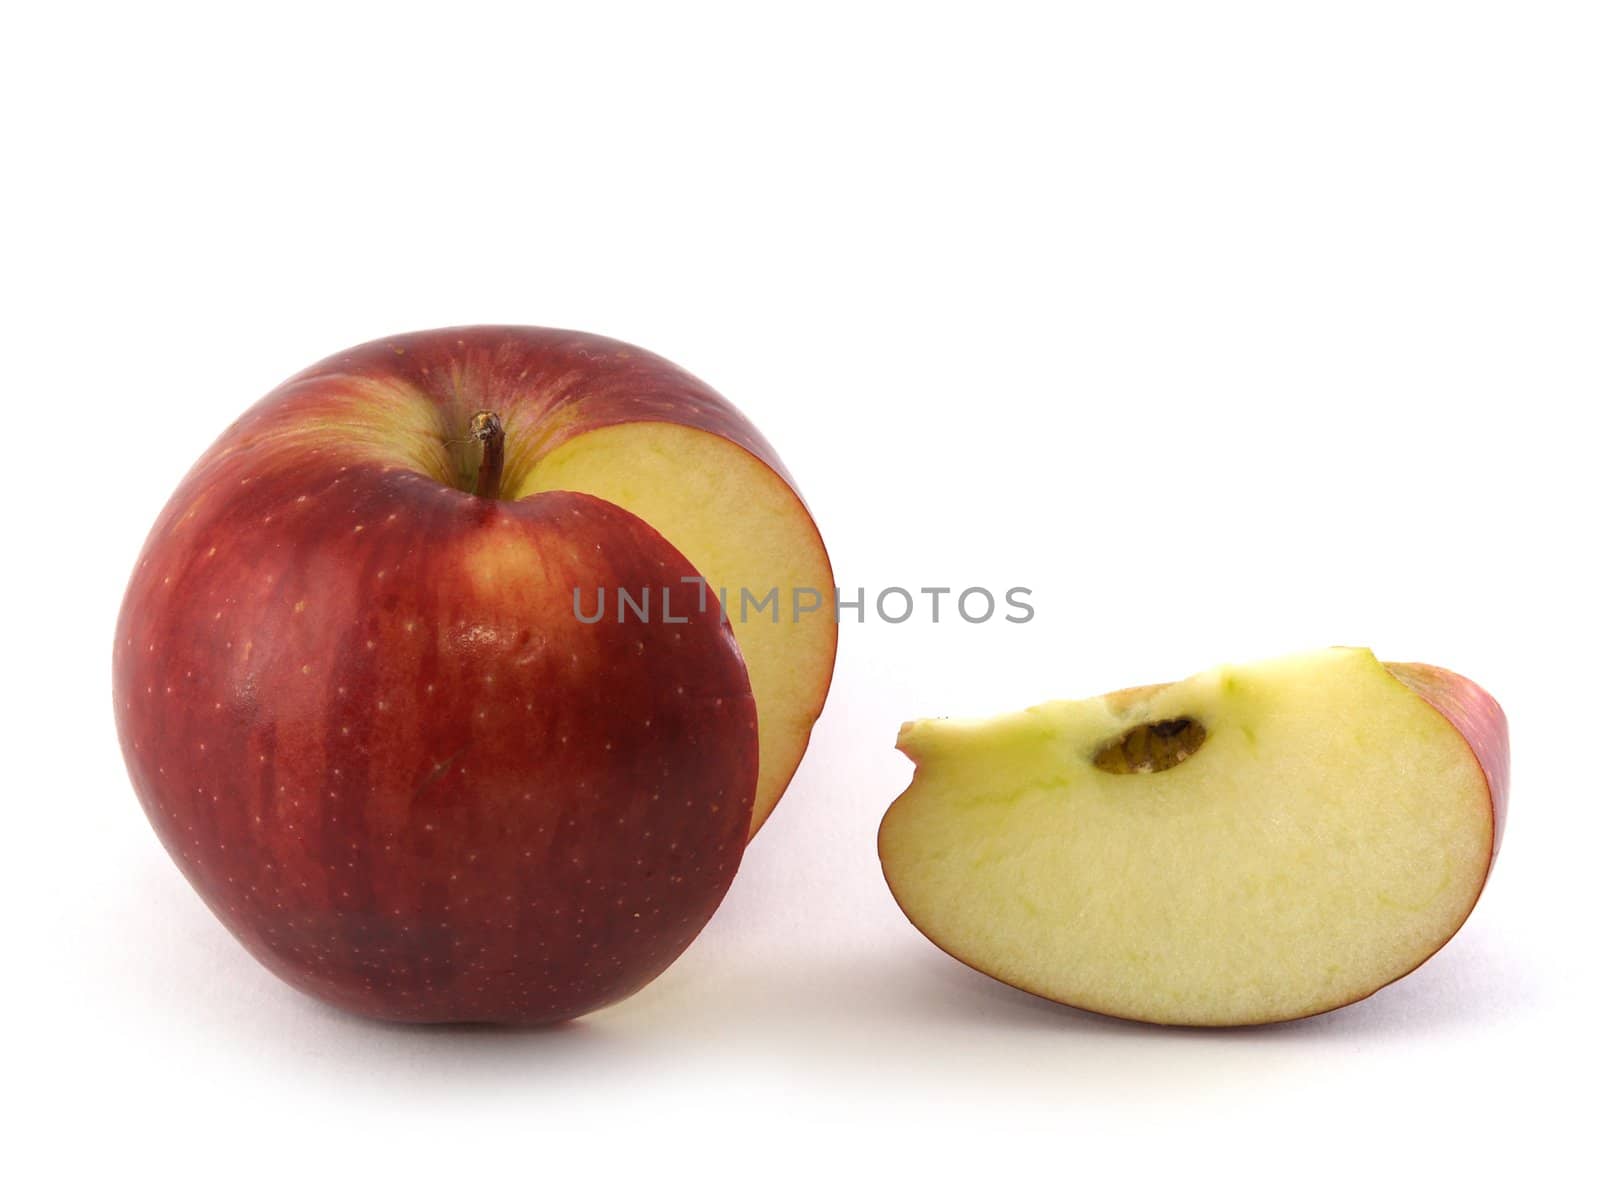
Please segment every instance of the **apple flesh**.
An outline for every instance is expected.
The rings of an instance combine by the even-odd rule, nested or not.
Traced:
[[[756,796],[775,799],[798,761],[832,672],[833,621],[785,625],[744,652],[715,595],[688,579],[755,587],[772,556],[785,553],[809,586],[832,587],[820,538],[777,458],[738,412],[694,378],[647,352],[582,333],[495,327],[413,334],[352,350],[291,379],[228,429],[181,485],[151,532],[124,599],[114,650],[115,713],[132,782],[159,837],[207,904],[255,956],[292,984],[355,1013],[396,1020],[537,1023],[573,1017],[628,995],[668,966],[698,933],[726,891],[757,819]],[[639,513],[583,487],[582,470],[547,482],[538,475],[546,456],[601,437],[625,461],[645,446],[669,458],[647,480],[683,496],[639,495]],[[709,511],[679,524],[716,551],[714,574],[649,519],[697,501]],[[488,445],[473,437],[478,412],[499,417],[503,463],[492,496],[475,496]],[[618,616],[618,589],[651,604],[650,620]],[[606,594],[603,620],[577,619],[575,589],[587,613]],[[757,659],[768,686],[765,710],[751,688]]]
[[[1132,689],[1092,700],[1052,703],[989,721],[929,720],[904,725],[898,745],[915,763],[914,779],[881,822],[878,852],[899,907],[932,942],[975,969],[1037,995],[1095,1012],[1165,1025],[1250,1025],[1308,1016],[1359,1000],[1414,969],[1447,942],[1471,912],[1488,876],[1503,826],[1508,778],[1507,731],[1501,708],[1480,687],[1439,667],[1380,663],[1368,650],[1338,649],[1208,672],[1177,684]]]

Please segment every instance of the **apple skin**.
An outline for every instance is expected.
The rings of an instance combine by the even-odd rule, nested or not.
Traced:
[[[537,369],[571,381],[567,430],[644,411],[719,427],[757,453],[770,452],[727,406],[660,359],[587,335],[499,329],[422,334],[353,351],[293,379],[245,415],[201,459],[159,517],[134,571],[119,619],[114,652],[114,711],[132,783],[161,841],[209,907],[252,954],[289,983],[355,1014],[395,1020],[542,1023],[573,1017],[629,995],[674,961],[710,917],[731,881],[745,846],[758,767],[755,707],[735,638],[714,599],[703,608],[690,563],[642,520],[594,496],[554,491],[511,502],[476,498],[419,467],[477,407],[496,407],[512,383]],[[669,596],[672,621],[580,623],[573,614],[573,588],[592,599],[600,587]],[[586,353],[614,365],[582,383]],[[454,388],[429,391],[448,359]]]

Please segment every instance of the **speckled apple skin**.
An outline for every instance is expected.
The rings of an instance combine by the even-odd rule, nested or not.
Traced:
[[[293,985],[353,1013],[401,1021],[543,1023],[577,1016],[630,994],[672,963],[708,920],[730,883],[744,848],[758,769],[755,710],[738,645],[714,601],[702,612],[691,565],[644,522],[597,498],[558,491],[515,501],[480,500],[446,483],[443,441],[478,408],[502,403],[502,372],[544,371],[538,386],[578,424],[620,419],[631,386],[638,402],[713,423],[733,421],[706,394],[648,390],[670,365],[597,338],[552,332],[554,359],[508,348],[505,330],[423,334],[353,351],[292,380],[245,415],[199,462],[159,517],[134,572],[116,628],[113,703],[133,786],[164,845],[210,908],[257,958]],[[582,624],[572,613],[575,587],[591,606],[599,588],[651,589],[655,620]],[[577,380],[586,354],[621,356],[588,391]],[[674,621],[660,617],[665,588]]]

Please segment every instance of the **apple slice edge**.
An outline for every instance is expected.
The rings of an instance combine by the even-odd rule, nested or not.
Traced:
[[[1492,871],[1503,839],[1509,792],[1509,734],[1507,718],[1500,705],[1489,692],[1471,680],[1447,669],[1428,664],[1384,662],[1383,666],[1390,674],[1431,706],[1450,723],[1468,744],[1483,774],[1491,801],[1493,830],[1489,867]]]

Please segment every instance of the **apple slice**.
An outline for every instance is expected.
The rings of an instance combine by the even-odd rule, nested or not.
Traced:
[[[1085,701],[1051,703],[988,721],[926,720],[905,724],[897,745],[917,764],[911,785],[886,812],[878,847],[888,886],[911,922],[941,949],[986,974],[1040,996],[1096,1012],[1166,1025],[1249,1025],[1309,1016],[1356,1001],[1410,972],[1447,942],[1469,915],[1487,879],[1503,825],[1508,775],[1507,725],[1498,704],[1474,683],[1434,666],[1381,664],[1367,649],[1335,649],[1203,673],[1181,683],[1139,688]]]

